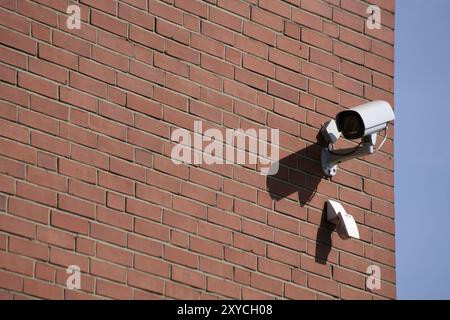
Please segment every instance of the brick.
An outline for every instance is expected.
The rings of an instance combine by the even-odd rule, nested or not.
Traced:
[[[147,174],[147,183],[161,189],[176,193],[180,191],[181,186],[181,182],[178,180],[168,175],[153,171],[148,171]]]
[[[0,113],[0,117],[13,121],[16,121],[17,117],[17,107],[11,104],[4,102],[0,102],[1,109]]]
[[[126,269],[116,266],[112,264],[101,261],[95,260],[90,261],[90,273],[96,276],[107,279],[117,282],[125,283],[127,275]]]
[[[161,260],[146,256],[142,255],[138,255],[136,254],[134,258],[134,264],[136,269],[142,271],[162,277],[168,278],[170,274],[170,266],[168,263]]]
[[[243,31],[244,34],[249,37],[263,42],[269,45],[274,46],[276,41],[276,36],[275,32],[258,25],[254,23],[248,22],[244,22]]]
[[[220,279],[209,277],[207,279],[207,290],[210,291],[218,293],[227,297],[229,297],[235,299],[239,299],[240,297],[240,286],[237,285],[231,282],[228,282]]]
[[[48,171],[40,169],[33,167],[27,167],[27,179],[29,182],[62,192],[67,191],[67,180],[63,177]]]
[[[131,25],[129,31],[129,38],[132,40],[145,46],[156,50],[161,51],[164,49],[165,43],[163,38],[155,34]]]
[[[100,0],[101,1],[91,0],[82,0],[81,2],[98,9],[104,12],[114,15],[116,15],[116,9],[117,5],[116,1]]]
[[[212,257],[220,259],[223,259],[223,245],[215,241],[212,241],[201,238],[191,236],[189,239],[189,248],[194,252],[195,252]]]
[[[190,286],[195,287],[202,289],[205,288],[206,281],[206,277],[200,273],[189,270],[189,269],[177,267],[178,266],[173,266],[171,276],[174,281],[180,282],[186,284]]]
[[[361,96],[363,95],[363,89],[364,91],[363,84],[362,84],[346,77],[338,74],[334,74],[333,79],[333,83],[335,87],[353,94]]]
[[[394,201],[394,197],[393,190],[391,187],[369,180],[364,180],[364,191],[369,194],[371,195],[387,201],[392,202]]]
[[[267,58],[268,53],[267,46],[262,42],[243,36],[236,35],[235,40],[235,47],[240,50],[254,55],[263,59]],[[238,64],[240,65],[241,60],[239,56],[239,60]]]
[[[198,232],[197,231],[197,225],[198,225],[196,220],[186,216],[172,212],[164,210],[162,222],[167,225],[183,230],[194,233]]]
[[[268,84],[268,93],[272,95],[291,102],[297,104],[299,100],[299,95],[298,90],[278,83],[278,82],[269,81]]]
[[[339,282],[342,283],[353,286],[362,289],[366,288],[365,287],[365,283],[366,277],[363,275],[341,268],[336,268],[334,269],[333,270],[333,278]]]
[[[339,93],[334,87],[328,86],[319,82],[315,81],[310,81],[309,84],[309,91],[310,93],[318,96],[331,101],[334,102],[338,102],[339,100]]]
[[[315,15],[303,10],[293,10],[292,13],[292,20],[300,24],[318,31],[322,31],[322,27],[323,21],[321,18],[316,15]]]
[[[233,78],[234,70],[233,66],[221,60],[202,54],[201,57],[201,67],[212,72],[222,75],[228,78]]]
[[[115,283],[110,282],[101,280],[98,280],[97,283],[96,289],[96,293],[99,295],[108,297],[116,299],[120,299],[129,300],[132,298],[132,288],[122,285]],[[133,284],[137,284],[138,282],[139,281],[133,278],[132,283]]]
[[[145,64],[134,61],[130,61],[130,73],[139,77],[155,83],[163,85],[165,82],[165,73],[160,70],[159,69],[150,67]]]
[[[57,46],[73,53],[79,55],[86,57],[90,56],[91,47],[90,44],[75,37],[66,34],[61,32],[53,32],[53,44]]]
[[[302,58],[307,59],[309,53],[309,49],[307,45],[280,35],[278,35],[276,39],[276,47],[281,50],[292,54]]]
[[[283,290],[283,284],[280,280],[276,280],[256,273],[252,273],[251,278],[251,286],[266,292],[272,293],[277,295],[281,295]]]
[[[303,9],[314,13],[328,18],[331,18],[332,11],[332,7],[328,4],[324,2],[317,0],[311,0],[313,1],[306,2],[302,2],[301,4],[301,8]]]
[[[148,6],[149,12],[155,15],[163,18],[170,21],[181,25],[183,21],[183,15],[182,11],[175,8],[162,2],[154,0],[149,0],[148,2]]]
[[[275,68],[272,64],[267,62],[263,60],[247,54],[243,56],[243,67],[266,76],[274,78],[275,76]]]
[[[62,120],[68,120],[68,112],[69,108],[61,104],[57,103],[52,100],[46,99],[35,95],[31,95],[30,103],[31,109],[50,116],[55,117]]]
[[[133,160],[133,149],[131,146],[116,140],[107,138],[102,136],[99,136],[98,141],[98,148],[99,150],[119,157],[128,160]]]
[[[37,263],[36,265],[35,272],[36,278],[40,278],[39,279],[53,282],[55,278],[55,274],[56,274],[55,268],[53,268],[49,266],[42,263]]]
[[[103,83],[98,81],[78,74],[71,72],[70,75],[70,85],[75,88],[86,92],[99,97],[106,98],[106,85]]]
[[[63,229],[81,234],[88,234],[89,225],[87,220],[81,219],[72,215],[70,215],[54,211],[52,211],[51,218],[51,224],[55,226]]]
[[[92,51],[92,59],[93,59],[99,62],[122,71],[128,71],[128,59],[124,57],[123,56],[113,52],[97,46],[93,46]]]
[[[91,223],[90,226],[90,233],[91,237],[122,246],[124,246],[126,242],[126,234],[124,231],[113,228],[100,224],[95,223]]]
[[[64,292],[63,288],[50,285],[50,284],[30,279],[24,279],[24,293],[41,298],[53,300],[61,300],[64,296]]]
[[[152,30],[153,30],[154,26],[154,20],[146,13],[140,10],[137,10],[130,6],[125,5],[121,3],[119,3],[118,12],[118,16],[122,19],[141,26],[147,29]]]
[[[162,36],[166,38],[169,38],[186,45],[189,45],[190,39],[190,33],[186,30],[177,26],[177,25],[164,21],[165,20],[156,19],[156,32]]]
[[[263,273],[267,274],[271,276],[289,281],[290,281],[291,277],[291,271],[289,267],[280,263],[265,259],[259,258],[258,261],[258,270]]]
[[[233,15],[221,10],[219,10],[213,7],[209,7],[209,19],[213,22],[233,30],[237,32],[240,32],[242,28],[242,20],[239,18]]]
[[[139,273],[134,271],[130,271],[129,270],[127,279],[129,285],[149,291],[158,293],[162,294],[164,286],[164,282],[160,279],[141,273]]]
[[[175,0],[175,6],[192,13],[198,16],[205,18],[207,17],[207,13],[208,9],[207,5],[200,1],[194,0]]]
[[[97,179],[97,175],[95,169],[91,167],[82,165],[76,162],[65,159],[59,159],[59,172],[64,175],[76,178],[80,180],[92,183],[96,183]]]
[[[183,25],[190,30],[197,32],[200,32],[200,20],[198,17],[190,15],[185,13],[183,16]]]
[[[60,88],[60,100],[62,101],[79,107],[90,111],[96,111],[97,109],[95,98],[91,96],[85,94],[69,88],[61,87]]]
[[[2,289],[6,289],[21,292],[23,289],[23,278],[19,277],[19,276],[1,271],[0,274],[0,281],[2,288]]]
[[[135,48],[135,45],[121,38],[100,30],[98,30],[98,44],[112,50],[125,55],[129,56],[133,56]],[[131,28],[130,31],[132,30]]]
[[[181,285],[174,283],[166,282],[165,289],[165,294],[169,297],[177,299],[185,298],[190,299],[199,299],[200,296],[199,291],[193,289],[193,288]]]
[[[78,199],[74,197],[66,195],[58,195],[58,208],[70,212],[75,213],[88,218],[94,218],[95,214],[95,205],[87,201]]]
[[[164,258],[167,260],[192,268],[196,268],[198,264],[198,256],[187,251],[181,250],[177,248],[168,246],[164,246]]]
[[[25,237],[32,238],[35,236],[35,227],[32,223],[13,217],[2,214],[0,217],[1,222],[1,227],[2,231],[6,231],[11,233]]]
[[[71,235],[65,232],[60,231],[60,230],[43,227],[37,226],[37,237],[36,239],[42,242],[64,248],[71,249],[73,250],[75,247],[75,238]]]
[[[25,165],[21,163],[5,158],[0,158],[0,173],[4,173],[10,176],[11,176],[23,179],[25,178]]]
[[[90,60],[85,59],[80,57],[79,62],[79,71],[82,73],[97,79],[111,84],[115,84],[116,72],[112,69],[105,67],[100,64],[95,63]]]
[[[242,297],[243,299],[260,300],[269,300],[273,298],[273,296],[265,293],[263,293],[258,290],[250,289],[252,288],[243,287],[242,292]]]
[[[29,139],[29,131],[26,127],[20,126],[14,123],[0,119],[0,126],[1,124],[0,132],[0,136],[4,136],[4,137],[13,139],[23,143],[28,143]]]
[[[25,69],[27,57],[23,54],[13,50],[7,48],[2,46],[1,48],[0,46],[0,61],[7,63],[7,64],[15,66],[19,68]]]
[[[91,165],[98,168],[105,169],[109,169],[109,163],[108,156],[102,153],[80,146],[72,145],[72,159],[76,160],[83,163]],[[109,145],[103,145],[102,149],[109,151],[114,151],[113,146]],[[108,143],[108,141],[100,141],[103,143]]]
[[[201,98],[200,97],[200,87],[190,81],[188,81],[182,78],[173,76],[168,74],[166,77],[166,87],[173,90],[177,91],[197,99]]]
[[[218,6],[224,8],[229,11],[249,19],[250,17],[250,5],[244,2],[237,0],[228,0],[230,1],[224,0],[218,0]]]
[[[345,43],[352,45],[364,50],[369,51],[370,51],[371,47],[371,39],[365,36],[347,29],[341,28],[340,27],[340,31],[339,40],[340,40]]]
[[[290,265],[297,267],[300,265],[300,257],[298,253],[291,250],[285,249],[277,246],[269,245],[267,248],[267,257],[274,260]]]
[[[29,66],[28,70],[31,72],[55,81],[59,82],[63,84],[68,84],[68,73],[65,69],[38,59],[29,59]]]
[[[22,33],[27,34],[29,30],[30,25],[29,21],[25,18],[21,16],[12,14],[7,11],[1,9],[0,14],[0,15],[2,22],[1,24],[5,26],[6,27],[13,29]]]
[[[207,273],[215,275],[225,279],[232,279],[233,269],[232,265],[228,265],[216,260],[204,257],[200,257],[199,262],[199,270],[200,270]]]
[[[254,88],[259,90],[266,91],[267,89],[267,81],[265,77],[258,75],[255,73],[248,71],[244,69],[240,69],[236,68],[235,71],[235,80],[236,80]]]
[[[37,51],[37,46],[36,41],[21,34],[2,28],[0,28],[0,43],[13,47],[19,50],[27,53],[32,55],[36,55]]]
[[[385,74],[392,77],[394,74],[394,64],[390,61],[388,61],[377,56],[365,53],[365,66]]]
[[[143,184],[137,184],[136,187],[136,196],[137,198],[152,202],[153,203],[159,204],[166,207],[169,207],[171,197],[170,193],[167,193],[151,186],[141,185]]]
[[[127,242],[128,248],[151,255],[161,257],[163,248],[162,243],[151,240],[146,237],[142,237],[134,235],[129,234],[128,237]]]
[[[256,270],[257,266],[257,258],[255,255],[242,251],[227,247],[225,247],[225,260],[234,264],[235,264],[254,270]]]
[[[269,53],[269,60],[275,63],[297,72],[299,72],[301,68],[301,62],[298,58],[298,57],[293,56],[276,49],[270,48]]]
[[[136,219],[135,224],[135,231],[140,234],[141,234],[157,239],[164,241],[168,241],[169,237],[169,231],[168,227],[152,222],[144,220],[138,219]]]
[[[252,21],[254,21],[265,26],[266,26],[279,32],[283,30],[284,22],[283,24],[283,19],[279,16],[258,8],[256,7],[252,7],[251,16]]]
[[[297,300],[311,300],[315,298],[315,294],[311,291],[304,288],[295,286],[293,285],[287,284],[286,286],[285,284],[285,289],[284,293],[287,298]]]
[[[25,73],[19,72],[18,79],[18,83],[20,87],[36,92],[48,97],[55,99],[57,96],[57,88],[56,84],[41,78]]]
[[[16,82],[16,71],[13,69],[7,67],[1,66],[0,69],[0,79],[12,84],[15,84]]]
[[[120,36],[125,36],[127,35],[128,27],[126,23],[117,19],[111,17],[111,16],[103,14],[97,11],[93,10],[91,12],[91,24],[99,27],[107,31],[109,31]],[[123,16],[120,17],[123,18]]]
[[[127,194],[133,195],[134,193],[134,182],[131,180],[125,179],[115,175],[109,174],[103,172],[99,172],[99,185],[120,192]]]
[[[336,296],[338,295],[338,284],[334,282],[331,280],[316,276],[312,275],[308,277],[308,287],[331,295]]]

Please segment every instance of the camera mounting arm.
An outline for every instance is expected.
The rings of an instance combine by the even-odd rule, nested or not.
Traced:
[[[376,143],[377,134],[372,134],[367,136],[362,137],[362,141],[357,147],[353,148],[347,148],[339,150],[336,152],[327,148],[323,148],[321,155],[321,161],[322,169],[325,174],[330,177],[336,175],[337,171],[338,164],[359,157],[369,155],[374,153],[375,151],[374,147]],[[327,140],[332,145],[331,141],[328,139],[327,135],[330,132],[323,131],[324,135]]]

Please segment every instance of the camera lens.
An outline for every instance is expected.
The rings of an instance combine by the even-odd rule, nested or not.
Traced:
[[[361,138],[364,134],[364,125],[361,118],[357,112],[347,111],[343,111],[339,116],[337,122],[338,130],[341,131],[345,138],[350,139],[356,139]]]

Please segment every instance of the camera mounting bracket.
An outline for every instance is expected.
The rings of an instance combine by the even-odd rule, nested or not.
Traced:
[[[374,153],[374,147],[376,143],[377,134],[376,133],[363,137],[361,143],[355,148],[348,148],[342,149],[337,151],[331,150],[327,147],[322,150],[321,157],[321,163],[322,169],[325,175],[329,177],[335,176],[337,172],[338,164],[351,159],[358,157],[369,155]]]

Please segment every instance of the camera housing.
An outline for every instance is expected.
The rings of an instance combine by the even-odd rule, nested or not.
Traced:
[[[382,101],[373,101],[338,113],[336,117],[336,122],[338,130],[346,139],[357,139],[379,132],[386,128],[387,124],[395,119],[394,113],[388,102]]]
[[[352,215],[348,214],[341,204],[333,200],[327,200],[327,221],[337,226],[336,229],[340,237],[345,240],[351,238],[358,239],[360,238],[358,229],[355,221]]]
[[[387,137],[387,132],[385,132],[385,136],[383,141],[377,149],[374,148],[377,138],[378,131],[387,130],[388,123],[395,119],[394,113],[389,103],[385,101],[374,101],[337,113],[336,120],[332,120],[324,124],[321,129],[321,132],[328,144],[322,151],[321,156],[321,163],[324,174],[329,177],[334,176],[337,172],[337,168],[339,163],[358,157],[372,154],[381,148]],[[361,142],[354,148],[343,149],[336,152],[333,145],[339,138],[341,134],[348,139],[361,139]]]

